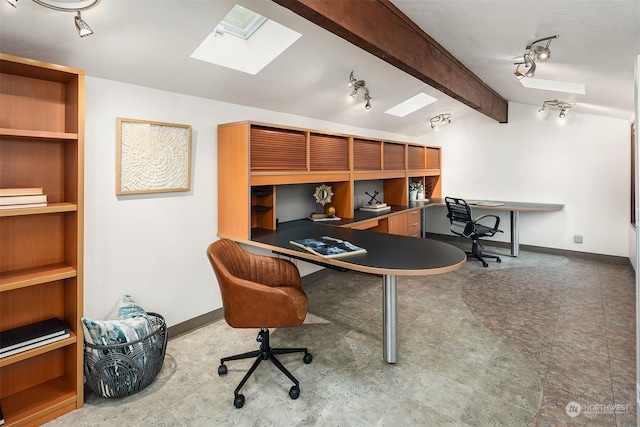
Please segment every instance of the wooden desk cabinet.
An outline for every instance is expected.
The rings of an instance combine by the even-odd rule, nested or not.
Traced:
[[[385,203],[393,205],[408,206],[408,186],[410,182],[421,182],[425,186],[425,197],[441,197],[441,148],[395,141],[386,141],[328,132],[252,122],[238,122],[218,126],[218,236],[223,237],[250,240],[252,229],[276,230],[276,196],[277,186],[295,184],[331,184],[334,195],[331,204],[340,218],[354,218],[354,182],[368,180],[382,180]],[[419,219],[416,232],[415,221],[406,217],[392,220],[400,234],[419,235]]]
[[[83,406],[83,336],[80,320],[83,313],[83,209],[84,115],[84,74],[81,70],[0,54],[0,188],[41,187],[47,196],[48,206],[0,210],[0,332],[55,317],[62,319],[70,329],[70,337],[0,359],[0,402],[6,425],[39,425],[64,413]]]

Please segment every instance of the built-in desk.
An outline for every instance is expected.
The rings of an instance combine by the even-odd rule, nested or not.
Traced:
[[[261,230],[253,234],[250,241],[241,242],[287,255],[348,269],[382,276],[383,302],[383,357],[386,362],[395,363],[397,359],[397,276],[433,275],[454,271],[466,263],[466,254],[461,250],[451,245],[439,241],[366,231],[323,224],[305,219],[278,224],[277,230]],[[328,259],[314,255],[289,243],[291,239],[318,238],[323,236],[328,236],[348,241],[367,250],[367,254],[355,255],[337,259]]]
[[[495,201],[501,205],[487,206],[480,204],[470,204],[473,210],[477,210],[510,211],[510,227],[511,237],[510,244],[512,256],[517,257],[519,253],[519,212],[543,212],[558,211],[564,209],[564,204],[531,203],[525,202]],[[445,199],[432,199],[429,204],[432,206],[446,206]],[[424,220],[426,225],[426,209],[424,212]]]

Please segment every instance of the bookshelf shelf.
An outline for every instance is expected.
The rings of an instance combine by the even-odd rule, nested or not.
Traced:
[[[0,358],[0,368],[32,358],[76,343],[77,339],[76,335],[72,333],[71,336],[58,341],[35,348],[26,351],[2,358]]]
[[[83,406],[83,343],[81,321],[83,310],[83,251],[84,99],[84,74],[81,70],[17,57],[0,53],[0,108],[3,112],[0,116],[0,188],[6,189],[31,187],[40,188],[47,197],[48,206],[25,208],[0,209],[0,331],[7,331],[54,317],[64,320],[70,331],[69,337],[0,359],[0,402],[6,425],[40,425],[62,414]]]

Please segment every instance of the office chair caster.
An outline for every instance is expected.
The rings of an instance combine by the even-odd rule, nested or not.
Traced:
[[[294,400],[298,398],[300,394],[300,390],[298,386],[295,385],[291,387],[289,391],[289,395],[292,400]]]
[[[310,353],[305,353],[304,357],[303,358],[303,362],[306,364],[310,364],[312,362],[313,358],[312,354]]]
[[[234,401],[234,406],[239,409],[242,408],[245,402],[245,398],[243,394],[239,394],[235,396]]]
[[[226,365],[221,364],[218,369],[218,373],[220,377],[221,376],[227,374],[227,369]]]

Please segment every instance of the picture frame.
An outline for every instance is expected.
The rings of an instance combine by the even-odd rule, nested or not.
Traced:
[[[174,192],[184,192],[190,190],[191,163],[191,126],[187,125],[125,118],[117,118],[116,195]]]

